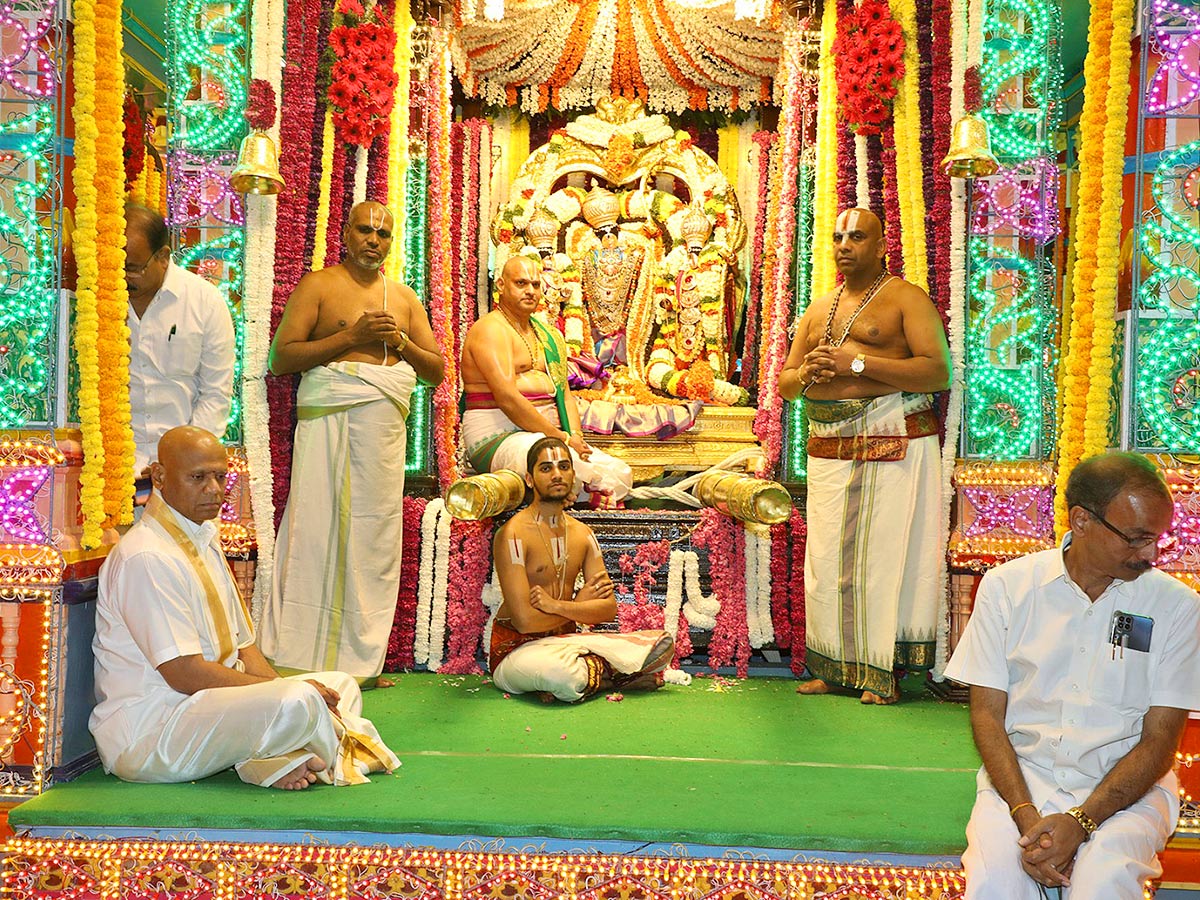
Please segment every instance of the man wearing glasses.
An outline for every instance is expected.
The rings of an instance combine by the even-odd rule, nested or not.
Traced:
[[[157,212],[135,204],[126,204],[126,276],[129,304],[127,321],[130,332],[130,396],[133,433],[136,447],[135,476],[145,476],[161,436],[176,426],[189,425],[223,436],[230,411],[235,357],[234,330],[228,307],[217,288],[205,279],[172,263],[166,223]]]
[[[1113,452],[1087,459],[1072,471],[1065,491],[1070,527],[1061,548],[1029,555],[991,570],[981,581],[970,621],[945,675],[970,685],[972,733],[983,762],[964,855],[968,900],[1029,900],[1058,893],[1070,900],[1141,900],[1145,881],[1162,873],[1156,857],[1173,830],[1180,812],[1173,758],[1190,709],[1200,708],[1200,596],[1153,565],[1172,544],[1173,503],[1164,479],[1152,462],[1137,454]]]

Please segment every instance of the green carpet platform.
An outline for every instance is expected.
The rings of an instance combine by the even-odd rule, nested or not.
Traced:
[[[962,886],[957,869],[979,761],[970,741],[966,707],[936,700],[913,678],[901,704],[869,708],[846,696],[797,697],[791,678],[695,678],[692,685],[569,706],[500,694],[484,677],[402,675],[396,687],[366,694],[365,710],[404,763],[395,774],[374,776],[371,785],[336,789],[320,785],[296,794],[244,786],[230,771],[191,785],[133,785],[93,771],[15,808],[9,820],[20,835],[5,878],[18,895],[80,899],[136,888],[132,896],[328,896],[333,897],[586,896],[608,884],[597,896],[744,897],[958,897]]]

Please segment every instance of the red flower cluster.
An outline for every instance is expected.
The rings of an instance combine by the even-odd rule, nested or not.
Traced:
[[[394,70],[396,33],[388,22],[362,20],[349,14],[349,4],[344,4],[347,21],[331,29],[329,43],[336,57],[328,97],[334,109],[333,118],[336,134],[346,143],[367,147],[376,138],[389,133],[389,117],[394,105],[397,80]],[[372,15],[380,16],[378,5]]]
[[[125,185],[127,190],[138,177],[144,168],[145,158],[145,118],[131,91],[127,92],[124,99],[123,110],[123,153],[125,173]]]
[[[247,105],[245,116],[250,127],[256,130],[267,131],[273,126],[276,116],[276,101],[273,87],[268,81],[261,79],[252,79],[249,84]]]
[[[866,0],[852,12],[838,21],[838,33],[832,47],[835,60],[840,112],[854,131],[861,134],[878,134],[891,117],[891,103],[898,91],[898,83],[904,74],[903,56],[905,41],[901,26],[892,16],[887,3],[882,0]]]

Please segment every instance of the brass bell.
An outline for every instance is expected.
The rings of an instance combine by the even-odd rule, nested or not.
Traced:
[[[987,122],[977,114],[972,113],[963,116],[953,126],[951,143],[948,155],[943,159],[941,166],[949,177],[958,178],[972,178],[985,177],[993,174],[999,169],[999,164],[992,153]]]
[[[237,164],[230,176],[230,184],[237,193],[247,194],[270,195],[279,193],[285,185],[278,168],[277,150],[273,141],[265,132],[256,130],[247,135],[241,143]]]

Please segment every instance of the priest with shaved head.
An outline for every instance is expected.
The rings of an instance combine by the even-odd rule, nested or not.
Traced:
[[[391,770],[400,764],[361,712],[361,696],[354,678],[336,671],[282,679],[258,649],[247,611],[223,555],[216,521],[225,495],[226,450],[212,433],[189,425],[166,431],[159,442],[151,476],[154,492],[141,519],[122,538],[100,569],[94,647],[97,702],[89,722],[105,770],[131,782],[189,782],[234,767],[242,781],[267,787],[300,790],[319,780],[334,784],[365,783],[369,771]]]

